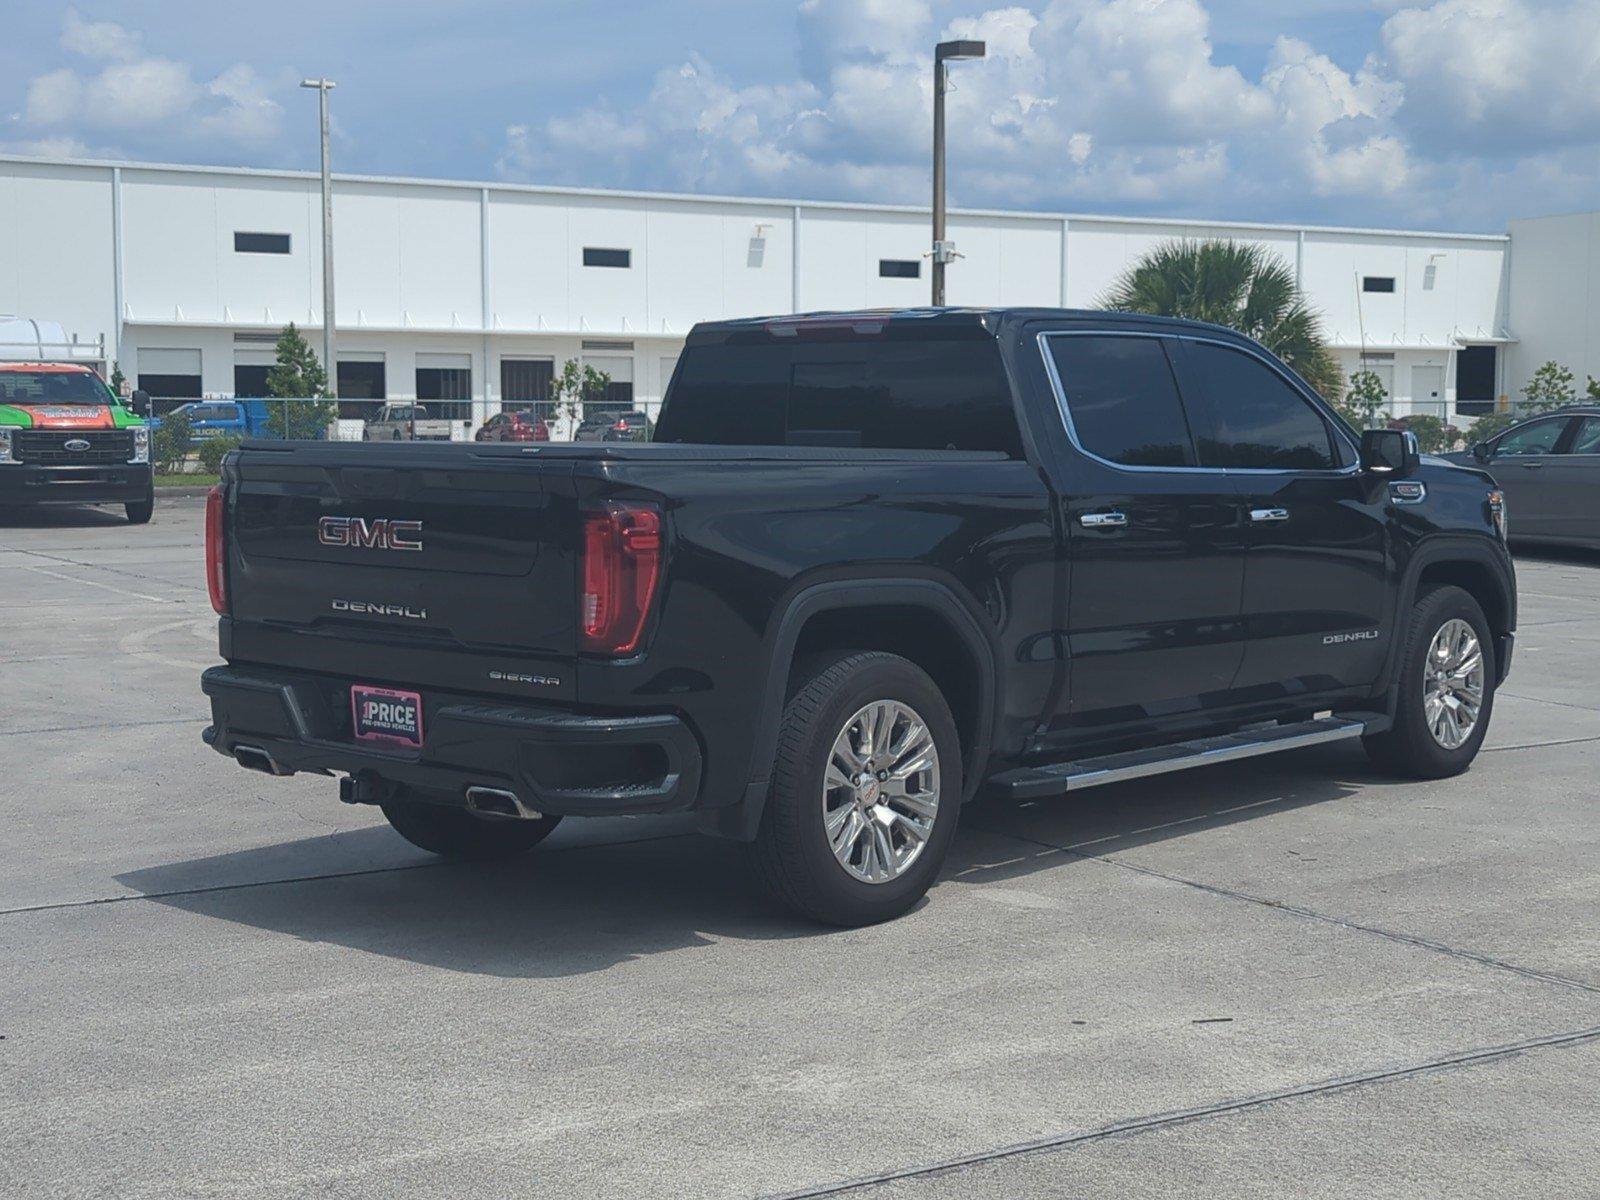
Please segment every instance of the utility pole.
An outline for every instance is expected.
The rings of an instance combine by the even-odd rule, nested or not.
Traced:
[[[933,189],[932,212],[932,304],[937,307],[945,305],[945,270],[947,263],[956,257],[954,244],[946,240],[946,167],[945,102],[948,62],[984,58],[987,47],[983,41],[963,40],[938,43],[935,50],[933,116]]]
[[[326,394],[333,397],[337,395],[337,369],[335,357],[335,304],[330,157],[329,132],[329,93],[337,84],[325,78],[302,80],[300,87],[319,91],[322,217],[323,329],[323,363],[327,381]]]

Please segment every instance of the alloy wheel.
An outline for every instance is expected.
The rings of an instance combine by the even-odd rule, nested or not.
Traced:
[[[1444,623],[1432,639],[1424,665],[1424,717],[1431,736],[1445,750],[1456,750],[1471,737],[1477,725],[1484,698],[1485,666],[1481,645],[1472,625],[1460,618],[1452,618]]]
[[[873,885],[898,879],[919,858],[933,830],[940,801],[940,768],[937,748],[926,722],[915,710],[898,701],[884,699],[866,704],[847,720],[832,745],[822,790],[822,811],[825,833],[838,863],[854,878]]]

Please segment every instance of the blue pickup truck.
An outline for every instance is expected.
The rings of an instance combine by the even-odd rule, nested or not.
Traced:
[[[172,413],[184,413],[189,419],[193,435],[197,438],[224,436],[253,437],[264,431],[268,422],[268,401],[261,399],[237,399],[233,400],[206,400],[194,401],[178,406]],[[157,417],[151,421],[152,426],[158,428],[163,418]]]

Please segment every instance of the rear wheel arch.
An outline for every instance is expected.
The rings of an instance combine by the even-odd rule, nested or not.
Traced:
[[[753,837],[764,805],[784,704],[803,677],[807,661],[844,651],[886,651],[908,659],[929,674],[939,686],[956,719],[962,748],[965,799],[981,784],[993,739],[1000,687],[995,646],[982,623],[951,585],[932,579],[850,579],[817,584],[800,589],[786,601],[768,639],[768,669],[745,793],[736,828],[720,821],[711,831],[746,839]]]

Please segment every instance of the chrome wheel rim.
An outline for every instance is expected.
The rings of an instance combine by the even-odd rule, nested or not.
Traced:
[[[1484,696],[1485,666],[1481,645],[1473,627],[1464,620],[1457,618],[1446,622],[1433,636],[1424,666],[1424,715],[1430,734],[1441,747],[1450,750],[1458,748],[1470,738],[1477,726]]]
[[[899,877],[918,860],[934,828],[940,800],[940,769],[937,748],[925,721],[911,707],[894,700],[877,700],[862,707],[845,722],[830,751],[822,792],[822,812],[825,834],[838,863],[853,878],[869,884],[887,883]]]

